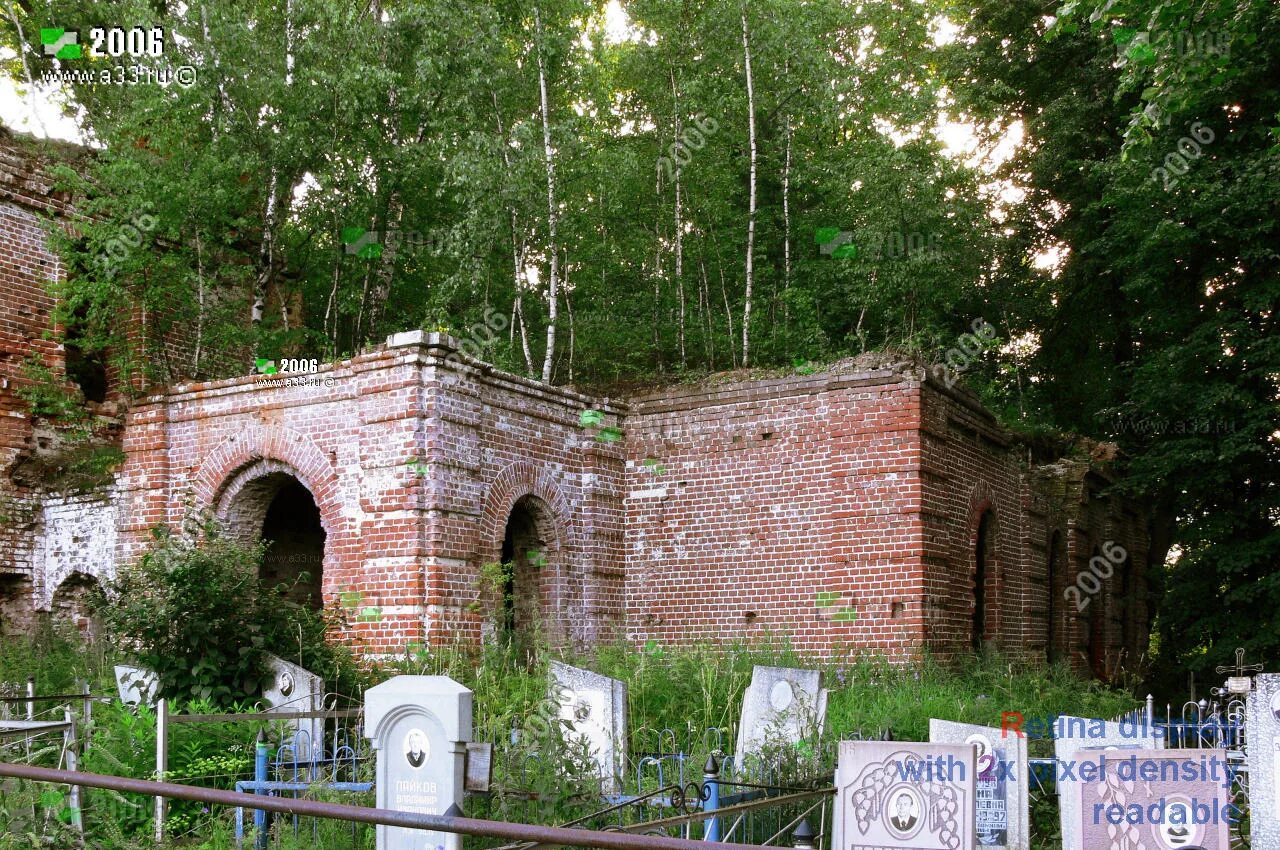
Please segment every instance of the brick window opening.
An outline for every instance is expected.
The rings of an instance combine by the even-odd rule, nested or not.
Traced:
[[[1107,666],[1105,632],[1106,610],[1106,595],[1105,591],[1093,596],[1085,614],[1087,622],[1087,652],[1089,667],[1094,676],[1100,679],[1107,679]],[[1090,557],[1100,557],[1100,551],[1095,547]]]
[[[1058,531],[1054,531],[1050,539],[1046,577],[1047,602],[1046,617],[1046,660],[1051,663],[1057,661],[1061,656],[1062,641],[1060,637],[1057,621],[1062,611],[1057,602],[1060,591],[1061,553],[1062,538]]]
[[[979,522],[975,547],[975,566],[973,592],[974,596],[971,642],[974,651],[981,652],[986,637],[987,625],[987,608],[986,603],[987,587],[992,545],[991,534],[991,511],[985,511]]]
[[[64,346],[65,370],[67,377],[78,386],[86,402],[102,403],[106,400],[108,389],[108,376],[105,363],[100,352],[86,353],[76,342],[84,333],[87,309],[83,304],[76,312],[65,330],[65,337],[67,341]]]
[[[507,521],[501,553],[503,584],[497,619],[502,640],[527,654],[531,654],[539,636],[546,634],[543,601],[552,566],[555,536],[551,510],[547,504],[536,496],[526,495],[515,503]]]
[[[30,616],[31,582],[26,576],[14,575],[0,575],[0,637],[14,636],[26,633],[30,628]]]

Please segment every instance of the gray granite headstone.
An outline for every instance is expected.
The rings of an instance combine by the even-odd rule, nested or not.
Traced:
[[[1162,731],[1146,726],[1143,721],[1114,722],[1097,719],[1060,716],[1053,725],[1057,774],[1057,791],[1064,850],[1084,850],[1080,828],[1081,822],[1080,803],[1081,797],[1077,786],[1081,781],[1080,773],[1085,763],[1096,764],[1101,751],[1109,749],[1161,749],[1164,743]]]
[[[1251,811],[1251,850],[1280,850],[1280,674],[1263,673],[1254,677],[1254,689],[1247,701],[1246,731],[1248,744],[1249,796]]]
[[[1029,802],[1029,768],[1027,742],[1025,738],[995,728],[930,719],[930,742],[937,743],[971,745],[977,747],[976,811],[975,816],[977,846],[1003,848],[1007,850],[1028,850],[1030,845]]]
[[[590,671],[553,661],[550,665],[551,681],[551,698],[559,702],[559,718],[569,723],[573,731],[569,736],[571,741],[585,741],[588,751],[597,766],[604,793],[616,793],[625,768],[624,763],[627,739],[627,687],[625,683]]]
[[[463,804],[466,746],[472,735],[473,693],[468,689],[446,676],[398,676],[365,691],[365,731],[376,753],[376,806],[399,811],[441,815],[453,804]],[[459,834],[381,826],[377,826],[377,850],[461,850],[462,842]]]
[[[821,731],[825,717],[826,693],[821,684],[821,673],[815,670],[754,666],[751,684],[744,695],[735,751],[735,763],[741,771],[747,754],[758,754],[771,746],[792,744]]]
[[[974,746],[925,743],[841,741],[839,751],[833,824],[832,850],[895,850],[902,847],[917,850],[974,850],[975,777],[976,763]]]
[[[127,665],[115,665],[114,670],[120,701],[125,704],[154,706],[158,684],[158,678],[153,671]]]
[[[1074,785],[1080,819],[1079,830],[1080,848],[1131,848],[1141,850],[1229,850],[1229,821],[1237,816],[1230,806],[1231,792],[1225,750],[1185,749],[1159,750],[1096,750],[1097,761],[1091,762],[1088,778]]]
[[[263,690],[263,699],[268,705],[267,711],[294,712],[323,711],[325,687],[321,677],[301,667],[277,656],[268,654],[267,661],[272,676],[270,685]],[[323,758],[324,744],[324,720],[319,718],[293,720],[295,754],[295,762],[309,762]]]

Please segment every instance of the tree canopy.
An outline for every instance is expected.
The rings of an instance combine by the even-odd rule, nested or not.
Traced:
[[[248,368],[225,353],[337,358],[409,327],[463,329],[498,310],[510,323],[484,356],[500,366],[562,384],[621,385],[744,366],[799,366],[886,347],[935,358],[980,319],[992,325],[997,340],[965,376],[1006,423],[1022,431],[1069,431],[1121,445],[1125,491],[1152,505],[1152,552],[1171,551],[1156,645],[1167,670],[1211,668],[1240,644],[1261,661],[1280,662],[1280,629],[1259,629],[1280,606],[1276,304],[1280,11],[1266,0],[1072,0],[1061,6],[1020,0],[593,2],[585,0],[374,0],[23,1],[0,16],[6,73],[27,87],[51,71],[129,65],[193,69],[190,85],[62,83],[97,156],[73,181],[89,219],[57,245],[67,262],[60,309],[79,346],[155,367],[127,347],[117,316],[125,303],[194,332],[196,377]],[[78,27],[87,55],[91,27],[165,28],[162,56],[56,59],[41,49],[41,29]],[[141,215],[150,218],[140,246],[103,262],[107,243]],[[964,153],[941,141],[959,125],[971,135]]]

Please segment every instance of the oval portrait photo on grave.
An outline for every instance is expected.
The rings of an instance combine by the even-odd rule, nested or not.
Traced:
[[[281,693],[285,697],[289,697],[293,693],[294,687],[294,678],[291,672],[285,670],[280,676],[278,685]]]
[[[403,745],[406,759],[413,768],[421,768],[429,758],[430,745],[426,735],[421,729],[413,728],[406,733]]]
[[[1174,850],[1200,850],[1200,842],[1205,831],[1203,825],[1194,823],[1192,801],[1184,797],[1169,797],[1166,801],[1163,819],[1150,825],[1153,835],[1159,847]]]
[[[886,797],[887,803],[885,820],[891,832],[898,838],[909,838],[919,831],[923,821],[924,805],[919,791],[911,786],[902,785],[889,791]]]

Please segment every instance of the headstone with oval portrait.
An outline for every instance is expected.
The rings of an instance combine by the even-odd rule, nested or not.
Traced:
[[[1251,850],[1280,850],[1280,674],[1261,673],[1254,677],[1254,690],[1247,702],[1246,728],[1248,744],[1248,752]]]
[[[376,753],[376,806],[398,811],[442,815],[453,805],[463,806],[467,743],[471,740],[473,693],[468,689],[446,676],[397,676],[365,692],[365,731]],[[444,832],[377,826],[377,850],[461,850],[461,835]]]
[[[267,661],[271,676],[270,684],[263,690],[263,700],[268,705],[267,712],[318,712],[324,709],[325,684],[322,678],[300,666],[277,656],[268,654]],[[294,760],[299,763],[310,763],[323,758],[324,748],[324,718],[303,718],[292,721],[293,735],[291,742],[287,742]]]
[[[751,683],[744,695],[735,753],[735,763],[741,770],[748,754],[758,754],[776,745],[790,745],[821,731],[826,711],[826,691],[822,687],[820,671],[803,669],[754,666]]]
[[[836,800],[833,824],[833,850],[975,850],[974,832],[976,756],[973,744],[959,744],[841,741],[836,777]]]
[[[930,719],[930,741],[934,743],[963,744],[975,746],[977,760],[975,825],[977,846],[1024,850],[1030,848],[1029,799],[1029,769],[1027,740],[1016,735],[1003,734],[997,728]]]
[[[1118,749],[1098,752],[1098,768],[1089,781],[1078,782],[1074,787],[1081,819],[1077,845],[1064,844],[1065,850],[1089,850],[1108,847],[1128,847],[1149,850],[1230,850],[1229,825],[1239,819],[1239,813],[1231,804],[1231,781],[1225,749],[1122,750]]]
[[[624,682],[552,660],[550,666],[552,697],[559,705],[559,716],[572,731],[567,734],[572,743],[581,742],[596,765],[605,794],[617,793],[623,771],[627,737],[627,687]]]

